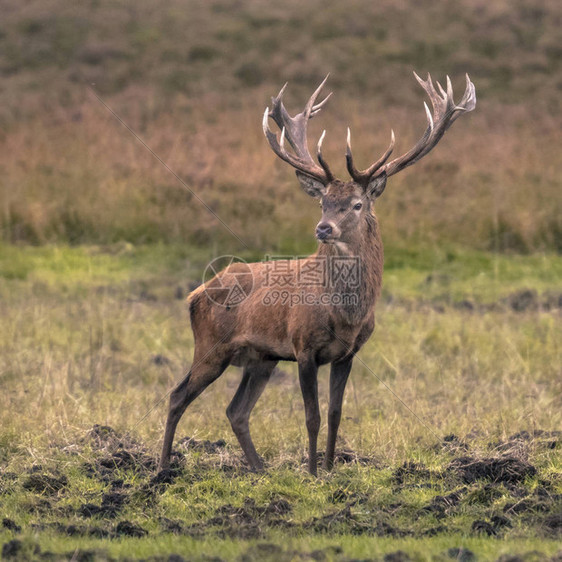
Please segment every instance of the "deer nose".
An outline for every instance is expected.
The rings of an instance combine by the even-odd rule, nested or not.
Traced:
[[[320,240],[326,239],[327,237],[331,235],[333,231],[332,226],[328,223],[322,222],[317,225],[316,230],[316,237]]]

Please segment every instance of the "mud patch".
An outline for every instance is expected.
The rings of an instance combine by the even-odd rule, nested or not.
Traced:
[[[383,559],[384,562],[409,562],[413,560],[408,554],[401,550],[399,550],[394,552],[386,554]]]
[[[287,550],[288,546],[270,537],[278,546],[260,541],[273,531],[288,536],[324,535],[331,542],[341,535],[362,535],[372,537],[422,537],[460,533],[501,538],[526,532],[530,536],[553,539],[560,536],[560,474],[550,469],[544,472],[541,479],[525,480],[537,472],[527,459],[534,459],[538,444],[545,449],[558,446],[560,436],[555,432],[530,431],[514,433],[505,443],[508,448],[516,443],[529,448],[528,454],[476,455],[465,442],[472,444],[471,436],[447,435],[438,446],[437,457],[449,464],[448,469],[434,470],[421,463],[408,462],[394,468],[390,478],[394,489],[391,497],[377,498],[360,474],[372,471],[388,481],[388,469],[381,475],[378,470],[358,468],[347,481],[345,470],[336,477],[318,480],[319,490],[332,504],[307,520],[295,522],[292,515],[299,501],[299,515],[305,500],[282,495],[270,496],[269,481],[274,489],[279,489],[276,470],[259,476],[249,475],[239,465],[233,468],[259,491],[248,493],[254,497],[268,497],[267,501],[243,500],[236,491],[230,501],[205,518],[196,519],[195,523],[161,517],[160,496],[172,484],[171,492],[185,493],[191,482],[202,482],[201,494],[215,494],[207,483],[221,474],[224,462],[236,462],[224,441],[201,441],[185,438],[181,446],[183,450],[204,453],[189,455],[176,451],[171,468],[156,474],[154,459],[144,445],[105,426],[95,426],[84,439],[83,456],[78,445],[69,452],[73,469],[67,472],[68,484],[51,465],[38,466],[13,477],[9,485],[21,494],[23,482],[34,482],[20,505],[33,514],[23,528],[26,533],[57,533],[95,544],[94,539],[111,539],[121,537],[143,537],[158,524],[155,537],[171,533],[208,541],[218,537],[253,541],[239,560],[349,560],[325,551],[300,552]],[[84,497],[79,495],[83,484],[75,487],[73,477],[81,465],[97,482],[89,481],[90,492]],[[362,457],[351,451],[342,451],[338,462],[377,465],[372,457]],[[22,538],[14,521],[5,519],[0,527],[8,538]],[[431,488],[423,509],[419,509],[419,494],[410,492],[414,489]],[[57,561],[67,555],[44,553],[40,556]],[[289,459],[298,471],[300,454]],[[401,553],[397,550],[390,559],[400,560]],[[28,552],[27,538],[23,541],[24,555]],[[19,522],[18,512],[11,512],[10,516]],[[470,520],[456,517],[472,513]],[[153,557],[152,561],[168,559]],[[79,482],[87,480],[81,474]]]
[[[338,488],[330,495],[329,500],[333,503],[345,502],[351,506],[367,503],[369,498],[367,494],[356,492],[350,491],[344,488]]]
[[[136,439],[129,435],[117,431],[110,426],[95,424],[87,433],[81,441],[82,444],[88,444],[96,451],[103,453],[114,453],[121,450],[129,451],[137,453],[141,452],[146,453],[145,448]]]
[[[491,523],[497,531],[504,529],[511,528],[512,526],[510,519],[501,515],[495,515],[490,518]]]
[[[406,462],[400,467],[395,470],[392,476],[393,481],[398,484],[403,484],[406,479],[411,478],[420,478],[422,479],[429,478],[431,474],[429,470],[422,463]]]
[[[506,518],[519,518],[524,525],[530,528],[534,528],[536,533],[540,536],[544,536],[550,538],[559,538],[562,534],[562,494],[555,493],[550,487],[548,481],[542,481],[542,485],[536,488],[533,493],[514,502],[508,502],[503,509],[503,513]]]
[[[454,434],[450,434],[445,436],[440,444],[435,447],[436,450],[442,450],[446,452],[455,453],[460,453],[468,451],[469,447],[467,443]]]
[[[292,512],[292,507],[287,500],[282,498],[273,500],[264,508],[255,508],[260,510],[263,515],[284,515],[288,514]]]
[[[158,496],[162,494],[166,489],[169,486],[174,482],[177,477],[181,475],[182,471],[180,467],[176,466],[161,471],[151,478],[148,482],[144,484],[138,489],[133,491],[132,496],[133,501],[139,501],[144,502],[147,506],[151,505],[157,501]]]
[[[548,431],[537,429],[530,432],[526,430],[513,434],[509,439],[513,440],[515,439],[528,441],[536,439],[558,439],[562,438],[562,431],[556,430]]]
[[[169,358],[164,355],[160,354],[156,354],[151,356],[151,361],[154,365],[159,366],[166,366],[171,364],[171,362]]]
[[[489,505],[502,496],[505,490],[503,487],[496,484],[487,484],[482,487],[471,490],[466,499],[467,503],[471,505]],[[523,494],[527,494],[527,490],[523,490]]]
[[[174,520],[164,517],[159,518],[159,523],[163,531],[165,532],[179,535],[185,533],[185,526],[180,520]]]
[[[338,534],[367,535],[402,537],[411,535],[411,533],[393,526],[385,521],[362,521],[359,517],[352,513],[349,505],[342,510],[320,517],[314,518],[303,524],[303,528],[320,533]]]
[[[8,518],[3,518],[2,523],[2,528],[18,533],[21,532],[21,526],[17,525],[14,521]]]
[[[11,472],[5,472],[0,475],[0,495],[6,495],[12,493],[14,488],[12,483],[18,479],[18,474]]]
[[[240,508],[229,504],[224,505],[217,510],[215,516],[205,522],[183,527],[182,522],[165,519],[161,519],[161,524],[165,531],[177,534],[184,534],[195,537],[203,537],[208,535],[209,531],[215,532],[218,536],[223,537],[245,539],[253,539],[263,537],[266,528],[273,527],[281,527],[288,528],[294,525],[282,517],[292,512],[292,507],[285,498],[274,498],[265,506],[257,506],[254,500],[248,498]]]
[[[67,478],[63,475],[58,477],[50,476],[46,474],[32,473],[24,482],[22,485],[24,489],[36,493],[50,495],[55,494],[67,486],[68,482]]]
[[[41,550],[38,544],[29,540],[25,541],[21,541],[18,539],[14,539],[2,545],[1,555],[2,560],[37,560],[41,556]]]
[[[246,540],[260,538],[264,535],[264,531],[258,520],[250,511],[243,508],[237,508],[227,505],[218,510],[218,515],[208,520],[206,524],[200,525],[194,525],[188,528],[188,534],[195,536],[204,536],[208,530],[209,526],[214,527],[217,535],[222,538],[233,538]]]
[[[78,513],[83,517],[89,518],[95,516],[103,518],[115,518],[122,509],[127,499],[127,495],[119,492],[111,492],[103,495],[101,503],[99,506],[95,504],[89,503],[84,504],[79,508]]]
[[[466,493],[468,489],[465,487],[459,490],[444,496],[440,495],[434,497],[429,505],[423,508],[423,510],[433,514],[439,518],[443,518],[452,511],[452,509],[459,505],[463,497]]]
[[[462,547],[454,547],[447,550],[447,557],[450,559],[456,560],[460,562],[472,562],[476,560],[476,556],[472,551],[466,548]]]
[[[510,502],[505,505],[503,510],[505,514],[510,515],[517,515],[522,514],[528,512],[536,512],[534,513],[544,512],[549,510],[549,506],[547,502],[544,502],[534,498],[528,498],[515,502]]]
[[[544,519],[542,527],[551,535],[558,536],[562,536],[562,509],[560,512],[548,516]]]
[[[550,291],[543,294],[541,298],[537,295],[537,291],[526,289],[511,294],[505,301],[511,309],[517,312],[521,312],[539,310],[549,311],[552,310],[562,309],[562,293]]]
[[[83,440],[83,443],[89,443],[101,456],[92,463],[86,463],[81,466],[88,476],[99,479],[104,482],[116,487],[115,482],[119,482],[120,478],[115,478],[115,471],[129,471],[139,474],[147,474],[153,472],[156,467],[156,459],[149,455],[144,447],[131,437],[119,433],[109,426],[95,424]]]
[[[393,472],[392,477],[392,482],[398,486],[402,486],[408,484],[413,487],[431,488],[435,486],[429,481],[433,479],[441,479],[444,475],[440,472],[429,470],[423,463],[419,463],[407,461]]]
[[[373,466],[378,464],[377,460],[374,457],[361,455],[351,450],[340,450],[335,453],[334,460],[334,464],[359,464],[365,466],[369,465]],[[320,463],[324,460],[325,454],[323,450],[318,453],[318,460]],[[302,463],[308,463],[308,457],[302,459]]]
[[[495,483],[514,484],[521,482],[526,478],[530,476],[534,476],[537,472],[535,467],[527,462],[514,457],[507,456],[498,458],[490,458],[478,459],[467,456],[454,459],[450,464],[448,468],[457,472],[464,483],[472,483],[482,479],[487,479]]]
[[[121,437],[114,429],[109,426],[104,425],[94,424],[94,425],[87,435],[86,440],[90,441],[95,448],[104,448],[108,446],[123,446]]]
[[[489,521],[481,520],[477,520],[473,521],[471,528],[472,533],[477,534],[483,534],[489,536],[498,536],[501,531],[512,526],[510,521],[506,518],[501,516],[495,516]]]
[[[344,509],[324,516],[314,518],[304,524],[303,526],[316,532],[326,533],[327,532],[337,531],[341,532],[343,527],[347,527],[355,525],[356,521],[355,517],[352,515],[350,506],[346,506]]]
[[[79,550],[69,552],[65,555],[67,559],[72,562],[90,562],[103,561],[110,562],[114,560],[112,557],[108,556],[107,551],[96,549],[87,549],[83,550]],[[51,557],[47,553],[43,553],[42,558],[48,560],[48,559],[59,560],[59,556],[55,554]]]
[[[98,472],[103,475],[108,475],[117,470],[129,470],[135,472],[146,473],[152,471],[156,468],[156,464],[155,460],[147,455],[142,451],[131,451],[124,449],[120,449],[109,455],[98,460],[95,466]]]
[[[41,513],[39,514],[51,512],[52,508],[52,502],[45,498],[34,498],[34,500],[28,503],[23,504],[22,507],[25,511],[32,512]]]
[[[28,502],[23,502],[21,505],[21,509],[30,513],[41,515],[55,515],[65,517],[72,515],[73,509],[71,506],[67,505],[63,507],[56,505],[55,501],[40,495],[34,497]]]
[[[543,296],[542,308],[545,310],[562,309],[562,293],[552,292],[546,292]]]
[[[507,440],[491,444],[492,448],[496,451],[513,456],[526,457],[532,449],[552,450],[558,448],[562,443],[562,431],[546,431],[537,429],[532,431],[523,431],[513,434]]]
[[[23,542],[17,539],[13,539],[3,545],[2,550],[2,559],[9,559],[18,557],[23,547]]]
[[[31,529],[36,532],[42,532],[48,530],[53,530],[61,534],[69,536],[73,536],[97,538],[106,538],[111,536],[111,533],[107,530],[99,527],[91,526],[84,526],[72,524],[67,525],[62,522],[48,522],[50,523],[34,524],[31,525]]]
[[[124,520],[118,523],[114,531],[114,536],[118,537],[121,536],[125,536],[139,538],[146,536],[148,533],[145,529],[129,521]]]
[[[83,536],[95,538],[107,538],[111,535],[109,531],[100,527],[92,526],[88,526],[84,527],[76,525],[70,525],[61,527],[59,532],[66,534],[70,536]]]
[[[539,306],[539,301],[537,292],[535,290],[523,289],[525,290],[518,291],[508,296],[506,302],[511,309],[517,312],[521,312],[533,310],[537,310]]]
[[[227,448],[227,442],[221,439],[216,441],[202,440],[200,441],[187,436],[178,441],[178,447],[188,450],[203,452],[210,454],[219,453],[223,451]]]
[[[173,467],[161,471],[157,473],[154,477],[152,477],[146,486],[147,489],[153,489],[156,491],[162,492],[166,487],[172,484],[175,480],[181,473],[181,469],[178,467]]]

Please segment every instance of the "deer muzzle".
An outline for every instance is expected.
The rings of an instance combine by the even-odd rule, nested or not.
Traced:
[[[318,240],[325,243],[332,242],[338,239],[340,235],[340,230],[331,222],[321,221],[316,228],[316,236]]]

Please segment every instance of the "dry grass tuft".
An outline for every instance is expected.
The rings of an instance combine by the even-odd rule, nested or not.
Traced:
[[[258,0],[244,0],[234,9],[221,2],[192,3],[187,7],[177,0],[160,7],[149,0],[133,5],[102,2],[74,5],[54,0],[47,3],[7,4],[0,35],[0,69],[3,73],[0,118],[4,130],[0,138],[0,239],[10,242],[43,243],[179,242],[233,249],[240,247],[222,225],[144,149],[86,89],[92,82],[105,101],[251,248],[302,253],[311,249],[311,229],[318,213],[314,203],[299,191],[292,172],[269,152],[260,130],[261,110],[286,79],[291,82],[287,104],[294,108],[329,70],[335,95],[324,115],[312,124],[312,136],[328,128],[327,150],[330,162],[343,175],[343,148],[346,125],[353,127],[358,162],[369,162],[384,148],[391,126],[398,134],[398,151],[408,149],[423,128],[422,93],[411,76],[412,69],[443,79],[447,72],[460,92],[465,70],[476,84],[479,100],[477,111],[457,123],[434,153],[415,168],[393,179],[379,206],[385,239],[394,244],[421,240],[439,243],[453,240],[480,249],[523,252],[562,249],[562,203],[558,147],[561,140],[559,23],[562,17],[560,3],[553,0],[489,3],[473,0],[437,4],[354,1],[345,5],[291,1],[279,6]]]

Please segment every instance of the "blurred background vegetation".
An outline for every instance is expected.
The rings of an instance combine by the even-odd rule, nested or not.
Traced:
[[[386,148],[391,126],[397,133],[397,153],[407,151],[424,128],[423,93],[412,76],[412,70],[443,80],[450,74],[458,100],[464,90],[464,73],[468,71],[477,88],[478,109],[457,122],[437,149],[421,163],[392,179],[377,207],[385,241],[396,246],[458,244],[473,248],[513,252],[562,251],[562,201],[561,178],[562,4],[557,0],[447,0],[435,3],[424,0],[351,0],[347,2],[239,0],[92,0],[83,2],[2,0],[0,26],[0,240],[5,243],[46,244],[177,243],[236,251],[241,244],[139,143],[93,95],[92,89],[207,203],[254,252],[306,252],[314,248],[313,227],[318,217],[317,204],[301,192],[290,168],[275,159],[261,133],[262,111],[286,80],[291,83],[285,98],[290,110],[299,109],[314,87],[330,71],[329,87],[335,94],[321,117],[311,122],[311,145],[324,127],[328,130],[325,151],[334,169],[344,176],[345,128],[350,125],[354,133],[354,152],[360,166],[366,166]]]

